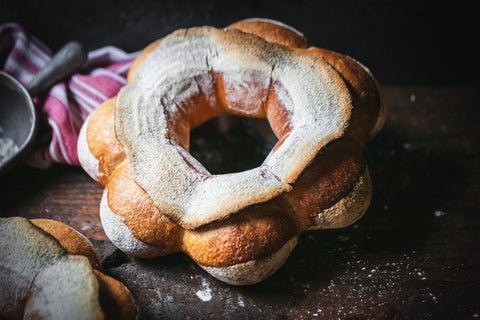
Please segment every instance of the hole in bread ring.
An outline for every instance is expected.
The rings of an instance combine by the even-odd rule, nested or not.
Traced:
[[[232,29],[221,30],[209,27],[203,27],[177,31],[163,39],[139,67],[131,84],[123,87],[117,96],[115,126],[118,139],[124,147],[132,177],[150,196],[159,210],[189,230],[223,218],[248,206],[267,201],[291,189],[291,185],[325,144],[343,135],[350,116],[351,106],[349,91],[336,71],[316,53],[266,42],[259,37]],[[224,113],[250,117],[266,117],[280,139],[260,167],[238,173],[213,175],[188,153],[188,135],[192,128],[213,117]]]

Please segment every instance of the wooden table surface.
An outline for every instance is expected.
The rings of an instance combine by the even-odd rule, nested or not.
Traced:
[[[417,87],[390,86],[383,89],[389,113],[383,132],[368,144],[365,153],[372,174],[374,195],[370,208],[360,221],[346,229],[309,232],[303,234],[297,246],[283,267],[269,279],[257,285],[242,287],[229,286],[210,277],[184,254],[176,254],[151,260],[134,259],[121,253],[106,239],[98,214],[99,202],[103,188],[87,176],[80,168],[56,165],[47,170],[38,170],[21,165],[0,179],[0,216],[15,216],[51,218],[67,223],[91,239],[103,260],[104,272],[122,281],[131,291],[138,303],[144,319],[474,319],[480,318],[480,200],[479,133],[480,85],[461,85],[457,86]],[[256,165],[262,160],[262,147],[240,126],[218,139],[218,135],[208,123],[192,133],[192,153],[213,171],[222,168],[233,171]],[[252,157],[245,150],[256,150]]]

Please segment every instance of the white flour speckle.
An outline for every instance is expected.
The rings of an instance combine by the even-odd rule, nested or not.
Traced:
[[[446,215],[446,212],[445,212],[441,210],[436,210],[434,213],[435,217],[440,217]]]
[[[205,301],[210,301],[212,297],[211,290],[208,283],[203,279],[202,280],[202,289],[197,291],[196,294],[202,301],[207,302]]]
[[[240,296],[238,296],[238,304],[240,307],[244,307],[245,305],[245,304],[242,297]]]
[[[413,102],[416,100],[416,95],[415,94],[411,94],[410,97],[410,101]]]

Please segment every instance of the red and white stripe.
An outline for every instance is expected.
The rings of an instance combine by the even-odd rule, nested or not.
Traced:
[[[38,145],[27,163],[39,167],[48,167],[52,162],[56,162],[74,165],[79,165],[76,146],[79,131],[82,124],[89,114],[104,101],[116,95],[119,89],[126,84],[126,76],[131,65],[138,53],[127,53],[115,47],[108,46],[89,52],[86,64],[78,72],[63,82],[55,85],[49,91],[34,99],[37,108],[48,132],[40,132],[39,143],[51,135],[45,146]],[[13,76],[25,85],[51,58],[51,50],[39,40],[27,32],[20,26],[14,23],[0,25],[0,66],[3,71]]]

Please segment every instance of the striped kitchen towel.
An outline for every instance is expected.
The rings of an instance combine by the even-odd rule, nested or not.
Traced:
[[[77,153],[77,137],[82,124],[89,114],[105,100],[116,95],[119,89],[126,84],[126,76],[131,65],[138,53],[127,53],[115,47],[109,46],[89,52],[87,62],[79,71],[64,81],[55,85],[48,91],[33,98],[40,116],[40,130],[36,145],[31,155],[26,161],[30,165],[41,168],[46,168],[53,162],[75,165],[79,165]],[[16,23],[0,24],[0,66],[3,71],[13,76],[22,83],[25,84],[51,59],[52,53],[50,49],[38,39]]]

